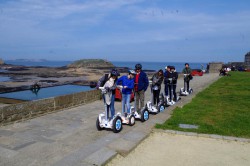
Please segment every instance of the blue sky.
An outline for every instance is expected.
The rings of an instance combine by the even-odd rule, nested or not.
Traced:
[[[0,58],[8,60],[18,59],[22,58],[31,59],[66,60],[76,60],[84,58],[98,58],[107,59],[113,61],[151,61],[182,62],[243,61],[246,53],[250,51],[250,0],[175,0],[53,0],[49,1],[45,0],[0,0]]]

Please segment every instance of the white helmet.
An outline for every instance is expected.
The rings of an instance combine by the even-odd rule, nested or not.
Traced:
[[[137,73],[133,70],[129,70],[129,72],[128,70],[129,74],[137,75],[135,74]]]

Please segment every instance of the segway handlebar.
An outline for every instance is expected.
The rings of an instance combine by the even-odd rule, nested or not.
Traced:
[[[121,91],[123,87],[122,85],[121,85],[117,85],[116,87],[120,89]]]
[[[102,93],[103,94],[107,93],[107,89],[106,91],[105,87],[98,87],[98,89],[100,89]]]

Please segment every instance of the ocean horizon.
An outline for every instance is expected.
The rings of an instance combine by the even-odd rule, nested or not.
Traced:
[[[143,70],[152,70],[157,71],[161,69],[163,69],[164,70],[166,66],[170,65],[171,66],[175,66],[177,72],[181,72],[184,67],[185,62],[144,62],[120,61],[109,61],[112,63],[117,67],[127,67],[131,69],[134,69],[135,64],[139,63],[143,65],[142,66]],[[59,67],[66,66],[75,61],[51,61],[47,60],[39,61],[17,60],[6,60],[5,63],[8,64],[16,65],[31,66],[35,66],[54,67]],[[206,66],[208,62],[189,62],[191,68],[194,69],[206,69]]]

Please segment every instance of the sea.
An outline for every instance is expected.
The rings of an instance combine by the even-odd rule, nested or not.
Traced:
[[[145,70],[150,70],[159,71],[157,70],[162,69],[164,70],[166,66],[170,65],[171,66],[175,66],[177,72],[181,72],[184,67],[185,62],[144,62],[118,61],[111,61],[115,66],[120,67],[127,67],[134,70],[135,64],[139,63],[142,65],[142,69]],[[66,66],[74,61],[32,61],[14,60],[5,60],[5,63],[8,64],[18,65],[31,66],[38,66],[55,67],[59,67]],[[195,62],[190,62],[190,67],[193,69],[206,69],[207,62],[199,62],[201,63]]]

